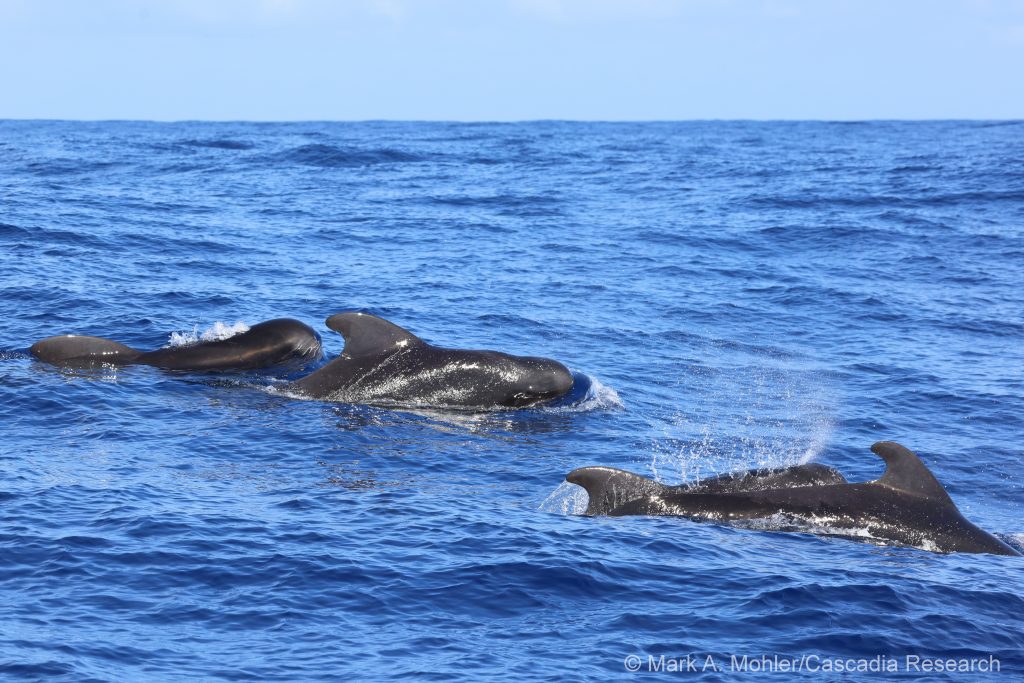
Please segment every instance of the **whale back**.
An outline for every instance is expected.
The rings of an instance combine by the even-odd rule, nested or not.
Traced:
[[[847,483],[845,477],[833,467],[815,463],[778,468],[764,469],[753,469],[746,471],[725,474],[699,480],[682,488],[688,493],[736,493],[762,491],[783,488],[792,488],[841,484]]]
[[[285,389],[310,397],[353,403],[453,408],[518,408],[536,405],[565,395],[573,388],[573,374],[559,362],[544,358],[512,355],[496,351],[443,348],[428,344],[412,333],[382,318],[361,312],[341,312],[328,318],[325,325],[344,336],[345,346],[337,358],[306,376],[286,385]]]
[[[866,527],[875,538],[945,552],[963,552],[1020,555],[1019,551],[965,519],[940,483],[914,452],[894,442],[877,442],[871,450],[886,462],[886,472],[876,481],[850,484],[836,471],[820,465],[805,465],[775,470],[724,475],[688,486],[665,487],[645,477],[604,467],[588,467],[571,472],[566,479],[586,488],[590,501],[586,514],[631,515],[668,515],[717,520],[769,519],[781,513],[814,525],[823,518],[828,519],[828,535],[847,535],[841,530],[849,528],[849,535],[859,539]]]
[[[140,354],[136,362],[169,370],[198,371],[231,370],[237,371],[259,369],[283,364],[287,362],[299,363],[321,357],[322,353],[320,338],[314,330],[298,320],[284,318],[267,321],[254,325],[246,331],[224,339],[206,341],[191,345],[165,348]]]
[[[109,339],[82,335],[58,335],[41,340],[30,346],[30,353],[39,360],[56,365],[79,366],[110,364],[120,365],[134,363],[142,353],[133,348]]]
[[[666,486],[646,477],[610,467],[596,466],[580,468],[571,472],[565,479],[587,490],[589,501],[586,515],[603,515],[634,501],[651,496],[709,494],[729,494],[746,493],[783,488],[795,488],[846,483],[846,479],[835,469],[821,464],[806,464],[774,469],[756,469],[725,474],[677,486]]]

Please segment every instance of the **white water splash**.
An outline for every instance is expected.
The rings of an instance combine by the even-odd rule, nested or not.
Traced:
[[[913,548],[929,552],[940,553],[944,552],[933,538],[921,537],[918,543],[905,543],[873,533],[869,524],[855,524],[848,518],[820,515],[804,517],[778,513],[767,518],[732,521],[730,525],[742,528],[763,531],[778,531],[804,533],[818,536],[838,538],[866,542],[879,547],[900,547]]]
[[[680,380],[680,385],[689,385],[688,409],[676,411],[667,421],[653,426],[663,435],[654,440],[650,468],[656,479],[668,482],[682,481],[750,468],[773,468],[810,462],[820,454],[828,443],[834,428],[836,400],[833,390],[823,373],[793,363],[759,357],[735,359],[716,358],[712,349],[708,371],[699,370]]]
[[[541,511],[564,515],[581,515],[586,511],[589,501],[588,495],[582,487],[564,481],[542,501],[538,507]]]
[[[260,387],[263,391],[267,393],[292,399],[307,401],[317,401],[308,395],[293,389],[288,388],[289,380],[278,378],[269,378],[271,384]]]
[[[601,410],[619,410],[624,408],[624,403],[616,391],[596,378],[588,375],[587,378],[590,384],[585,395],[579,400],[571,404],[549,407],[540,407],[544,411],[556,413],[577,413]]]
[[[741,528],[763,531],[779,531],[793,533],[806,533],[814,535],[849,538],[869,541],[881,544],[890,544],[888,540],[873,535],[867,524],[852,525],[848,519],[819,515],[801,517],[779,512],[770,516],[762,518],[729,521],[729,525]]]
[[[595,377],[590,377],[591,385],[584,399],[579,403],[579,411],[620,409],[624,408],[624,403],[616,391],[611,387],[604,384]]]
[[[251,328],[245,322],[237,321],[232,325],[218,321],[200,333],[198,325],[194,325],[193,330],[186,332],[172,332],[168,343],[170,347],[179,347],[192,345],[200,342],[217,341],[229,338],[247,331]]]

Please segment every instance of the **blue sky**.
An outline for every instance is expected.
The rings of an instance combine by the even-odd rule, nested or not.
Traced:
[[[581,119],[585,120],[967,118],[1024,118],[1024,0],[0,0],[0,118],[328,120],[398,119],[461,120]]]

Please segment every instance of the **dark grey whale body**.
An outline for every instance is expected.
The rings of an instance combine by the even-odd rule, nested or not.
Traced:
[[[276,319],[255,324],[247,331],[222,340],[203,342],[193,345],[167,348],[143,352],[111,340],[92,336],[66,335],[50,337],[36,342],[30,349],[31,354],[39,360],[56,365],[79,367],[103,364],[123,365],[143,364],[169,370],[211,371],[216,370],[247,370],[264,368],[291,361],[315,360],[323,356],[320,338],[312,328],[294,319]]]
[[[1021,555],[1015,549],[966,520],[936,478],[913,452],[894,442],[878,442],[870,449],[885,461],[887,468],[880,480],[850,484],[835,470],[819,465],[804,465],[781,469],[728,475],[687,486],[666,486],[636,474],[605,467],[586,467],[572,471],[565,479],[586,489],[590,500],[587,515],[671,515],[710,521],[764,520],[780,514],[813,525],[826,524],[831,535],[843,535],[843,529],[853,534],[866,528],[873,538],[941,552],[964,552]]]
[[[397,325],[373,315],[346,311],[327,318],[326,325],[344,336],[345,346],[340,356],[308,376],[286,385],[286,389],[314,398],[361,404],[475,408],[504,407],[517,408],[535,405],[561,397],[573,388],[573,377],[565,366],[551,359],[509,355],[502,352],[449,349],[432,346]]]

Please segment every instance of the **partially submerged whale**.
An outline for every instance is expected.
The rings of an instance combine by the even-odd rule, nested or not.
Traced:
[[[965,519],[940,483],[914,452],[892,441],[876,442],[870,449],[886,462],[886,470],[880,480],[849,484],[837,470],[817,464],[725,475],[690,485],[668,486],[629,472],[606,467],[584,467],[570,472],[565,479],[586,489],[589,499],[587,515],[669,515],[712,521],[771,520],[777,516],[828,529],[829,535],[858,535],[866,529],[872,539],[945,552],[962,552],[1020,555],[1018,551]]]
[[[495,351],[461,350],[435,347],[389,321],[366,313],[344,312],[332,316],[326,320],[327,326],[343,335],[346,344],[340,356],[309,375],[286,385],[285,389],[314,398],[360,404],[477,408],[502,407],[517,408],[535,405],[556,399],[568,393],[573,388],[573,376],[565,366],[551,359],[510,355]]]
[[[56,365],[75,367],[106,364],[118,365],[143,364],[171,370],[209,371],[216,370],[247,370],[264,368],[287,362],[316,360],[322,356],[321,338],[312,328],[295,319],[276,319],[256,324],[244,332],[225,339],[184,346],[164,348],[152,351],[140,351],[111,340],[92,336],[66,335],[50,337],[36,342],[30,349],[31,354],[39,360]]]

